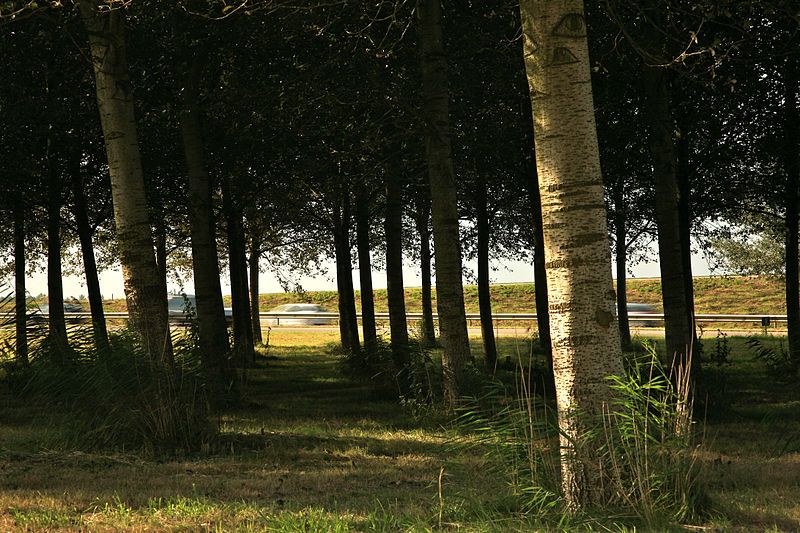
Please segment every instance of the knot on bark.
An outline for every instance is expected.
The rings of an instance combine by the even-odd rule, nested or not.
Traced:
[[[595,315],[595,319],[598,324],[604,328],[608,328],[613,321],[613,314],[605,310],[601,309],[597,309]]]

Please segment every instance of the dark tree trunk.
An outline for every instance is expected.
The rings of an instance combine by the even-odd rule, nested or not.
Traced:
[[[370,241],[369,237],[370,227],[369,199],[367,194],[358,194],[356,208],[356,223],[358,258],[359,266],[362,325],[364,345],[367,350],[374,348],[377,342],[377,336],[372,278],[371,272]]]
[[[88,297],[93,326],[94,342],[97,349],[102,353],[108,352],[110,348],[103,306],[102,294],[100,288],[97,267],[92,243],[93,231],[89,221],[86,198],[80,165],[80,154],[76,153],[71,161],[72,189],[74,200],[74,212],[81,249],[87,286]]]
[[[359,352],[361,348],[359,339],[357,317],[355,302],[354,288],[352,278],[352,260],[350,242],[350,225],[351,219],[349,201],[346,194],[342,201],[341,218],[335,222],[334,239],[337,273],[337,283],[339,300],[340,332],[343,348],[348,351]]]
[[[681,124],[679,128],[682,134],[677,142],[678,207],[680,228],[681,250],[681,256],[684,278],[684,289],[689,315],[688,319],[691,325],[694,345],[697,341],[694,313],[694,297],[693,276],[691,260],[691,229],[693,217],[691,202],[691,194],[689,162],[688,128]]]
[[[247,281],[247,272],[245,247],[242,224],[242,215],[234,206],[230,184],[226,180],[223,184],[223,207],[226,219],[226,233],[228,241],[228,251],[233,321],[233,331],[234,341],[233,350],[237,364],[242,367],[253,366],[255,358]]]
[[[546,270],[546,259],[544,249],[544,241],[542,212],[537,170],[534,157],[531,163],[530,178],[528,182],[533,216],[534,254],[534,285],[537,321],[537,329],[539,336],[540,345],[545,355],[547,367],[546,383],[555,391],[555,383],[551,337],[550,332],[550,319]],[[532,110],[527,101],[525,107],[527,111]],[[529,120],[533,121],[532,114]]]
[[[251,240],[251,247],[248,259],[250,282],[249,286],[250,294],[250,300],[251,320],[254,343],[263,344],[263,339],[261,330],[260,313],[259,290],[259,278],[260,268],[259,264],[260,252],[258,244],[256,240]]]
[[[63,278],[62,274],[60,230],[61,226],[60,214],[62,198],[60,178],[54,167],[55,161],[51,152],[47,157],[48,197],[47,245],[48,263],[47,275],[49,314],[49,338],[60,350],[67,347],[67,336],[64,311]],[[48,153],[51,149],[48,139]]]
[[[654,168],[656,216],[663,302],[665,318],[666,350],[668,359],[685,368],[693,339],[693,330],[690,318],[690,311],[686,296],[686,289],[682,255],[680,219],[678,205],[678,188],[675,151],[673,141],[674,126],[668,98],[666,73],[664,69],[645,66],[642,77],[646,99],[645,113],[650,125],[650,146]],[[691,358],[692,381],[699,380],[700,358]]]
[[[15,274],[15,325],[16,333],[15,340],[17,361],[24,365],[28,365],[27,316],[26,275],[25,248],[25,209],[21,202],[17,202],[14,209],[14,252]]]
[[[417,5],[424,113],[426,128],[426,154],[431,193],[434,245],[436,263],[437,305],[443,350],[442,359],[445,402],[451,405],[459,398],[459,386],[464,365],[471,358],[463,295],[462,269],[457,192],[452,157],[449,117],[449,101],[446,60],[442,31],[441,0],[418,0]]]
[[[215,395],[219,395],[235,389],[236,375],[230,367],[230,347],[220,281],[220,274],[211,182],[204,164],[202,129],[197,98],[201,62],[195,60],[189,70],[184,91],[183,107],[179,117],[187,174],[193,276],[195,288],[199,342],[203,366],[211,379]]]
[[[240,294],[239,299],[242,303],[244,320],[243,319],[245,340],[245,354],[247,358],[246,363],[251,365],[255,365],[254,336],[251,319],[252,315],[251,310],[249,286],[249,280],[247,263],[246,243],[242,216],[238,218],[238,226],[237,247],[238,251],[237,264],[240,270],[239,278],[242,282],[240,289]]]
[[[344,280],[349,271],[344,259],[344,246],[342,242],[344,238],[341,234],[341,227],[334,228],[334,245],[336,268],[336,277],[338,298],[337,307],[339,318],[338,322],[340,337],[342,348],[345,352],[351,352],[354,350],[352,338],[350,333],[352,328],[349,323],[350,317],[348,311],[347,292]]]
[[[428,184],[424,183],[420,188],[417,199],[417,214],[415,218],[416,227],[420,242],[421,288],[421,305],[422,317],[420,333],[421,337],[420,341],[423,346],[429,348],[435,346],[436,342],[435,328],[433,317],[431,257],[429,220],[430,220],[430,201]]]
[[[237,255],[236,263],[239,270],[239,278],[241,282],[239,297],[242,306],[244,340],[243,345],[245,349],[243,351],[245,358],[243,362],[254,367],[255,361],[254,336],[251,319],[252,315],[251,312],[248,269],[247,261],[246,242],[243,216],[241,213],[237,213],[236,227],[237,231],[236,245]]]
[[[494,372],[497,362],[497,353],[491,305],[489,263],[490,239],[490,223],[487,206],[487,185],[483,176],[479,176],[475,198],[477,233],[477,256],[479,305],[481,329],[484,352],[484,360],[487,370]]]
[[[616,246],[615,250],[616,256],[616,270],[617,284],[616,288],[617,296],[618,322],[619,326],[621,343],[623,350],[631,350],[631,336],[628,312],[627,307],[627,255],[626,238],[627,232],[625,215],[621,214],[617,214],[615,218]],[[615,201],[618,210],[620,209],[621,201]]]
[[[789,350],[795,372],[800,365],[800,273],[799,268],[800,254],[798,250],[798,226],[800,219],[798,212],[800,177],[800,162],[797,149],[800,144],[800,128],[797,104],[798,61],[795,57],[787,56],[784,74],[784,164],[787,178],[786,197],[786,298]]]
[[[391,172],[387,172],[385,185],[386,191],[386,212],[384,226],[386,246],[387,295],[390,321],[391,346],[393,359],[398,378],[398,384],[401,395],[407,395],[410,391],[410,377],[409,372],[410,358],[408,332],[404,294],[402,233],[403,229],[402,218],[402,186],[397,175]]]
[[[162,284],[164,293],[167,294],[167,241],[166,228],[163,221],[158,221],[154,235],[155,239],[155,252],[156,262],[158,270],[160,283]]]

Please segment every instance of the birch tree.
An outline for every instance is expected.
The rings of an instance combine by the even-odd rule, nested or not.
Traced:
[[[97,0],[82,0],[79,5],[82,17],[88,33],[91,56],[94,68],[97,101],[107,153],[120,262],[122,268],[127,304],[132,325],[141,336],[144,347],[152,358],[171,363],[172,353],[168,326],[165,287],[159,278],[149,217],[134,109],[134,102],[126,54],[124,9],[108,9],[108,5]]]
[[[580,443],[586,440],[586,420],[601,413],[613,395],[606,377],[623,372],[612,285],[610,253],[607,237],[606,214],[595,123],[583,2],[579,0],[552,2],[541,0],[523,0],[520,5],[524,36],[524,52],[533,112],[536,156],[541,200],[555,380],[562,449],[561,457],[562,489],[569,506],[576,508],[599,501],[601,490],[601,473],[599,460],[581,452]]]

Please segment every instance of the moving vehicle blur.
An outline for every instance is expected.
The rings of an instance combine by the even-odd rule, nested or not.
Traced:
[[[182,295],[169,295],[168,300],[168,314],[170,318],[187,318],[190,314],[196,316],[196,297],[193,295]],[[230,322],[232,319],[232,308],[225,308],[224,310],[226,320]]]
[[[282,304],[268,311],[269,313],[290,314],[303,315],[296,318],[291,316],[285,317],[269,317],[263,321],[268,325],[330,325],[335,324],[336,319],[329,317],[323,317],[305,316],[320,313],[329,313],[329,311],[317,304]]]
[[[656,314],[657,311],[656,307],[650,304],[640,303],[628,303],[626,307],[629,314],[633,313],[638,314]],[[661,325],[661,320],[655,318],[652,320],[643,320],[639,319],[630,321],[633,326],[653,327],[657,327]]]

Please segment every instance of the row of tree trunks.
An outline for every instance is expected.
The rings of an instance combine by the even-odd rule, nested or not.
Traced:
[[[92,240],[93,236],[93,231],[89,221],[87,203],[81,169],[80,152],[75,152],[71,158],[71,181],[74,204],[74,213],[84,266],[89,304],[92,320],[93,333],[95,346],[102,353],[106,353],[110,348],[97,267]]]
[[[362,326],[364,345],[365,349],[372,350],[377,344],[377,333],[371,269],[370,246],[370,219],[369,198],[368,194],[362,192],[357,195],[356,202],[356,236],[359,270]]]
[[[436,337],[433,316],[432,291],[432,278],[431,263],[432,257],[430,245],[431,234],[429,226],[430,218],[430,192],[426,181],[418,188],[416,202],[415,225],[420,242],[421,290],[421,303],[422,319],[420,327],[420,341],[423,346],[429,348],[436,345]]]
[[[463,368],[467,360],[471,358],[463,297],[462,267],[457,196],[452,156],[451,137],[449,121],[449,101],[446,62],[442,31],[442,12],[440,0],[418,0],[417,9],[426,137],[426,155],[431,194],[434,246],[436,258],[436,274],[437,302],[441,339],[443,347],[442,364],[445,399],[451,405],[459,398],[459,385]]]
[[[349,198],[347,194],[343,194],[341,210],[334,223],[333,227],[337,285],[339,297],[338,303],[340,336],[343,349],[349,352],[359,352],[361,348],[359,337],[354,288],[352,276],[352,260],[350,242],[350,224],[351,218]]]
[[[591,84],[590,67],[582,0],[551,2],[544,0],[523,0],[520,4],[524,41],[524,53],[534,119],[536,161],[541,200],[557,404],[562,439],[561,472],[564,499],[574,508],[600,501],[603,474],[596,454],[578,452],[576,442],[588,447],[586,418],[599,416],[612,397],[607,376],[623,373],[619,333],[616,322],[603,186],[600,167]]]
[[[800,118],[797,105],[797,86],[800,81],[798,74],[798,59],[792,55],[787,55],[783,81],[784,97],[783,119],[784,131],[783,162],[786,174],[785,254],[786,258],[786,298],[788,337],[789,350],[792,363],[796,371],[800,366],[800,255],[798,234],[800,221],[799,207],[800,195],[800,161],[797,148],[800,147]]]
[[[477,258],[479,306],[482,340],[484,351],[484,362],[488,371],[493,372],[497,363],[497,351],[491,305],[489,263],[490,239],[490,224],[487,202],[487,186],[485,177],[479,173],[475,195],[475,206],[477,229]]]
[[[655,190],[655,205],[659,255],[660,261],[662,298],[664,307],[666,346],[668,357],[676,366],[691,371],[694,380],[699,378],[699,358],[691,357],[694,332],[691,309],[687,300],[687,287],[679,205],[679,193],[676,158],[673,136],[674,127],[667,86],[667,73],[663,68],[644,66],[642,80],[645,97],[645,114],[650,126],[650,149],[653,159]],[[691,358],[691,369],[688,365]]]
[[[140,335],[143,347],[152,359],[168,365],[172,365],[172,349],[169,331],[166,294],[159,279],[155,258],[152,232],[149,220],[134,108],[134,102],[126,54],[124,9],[101,10],[99,0],[80,0],[79,5],[82,17],[88,33],[90,49],[94,70],[97,100],[106,149],[110,177],[118,247],[128,309],[132,326]]]
[[[257,344],[263,344],[263,338],[261,328],[259,291],[260,291],[259,279],[260,267],[260,252],[258,240],[257,236],[251,235],[250,240],[251,246],[248,261],[250,301],[251,321],[254,342]]]
[[[204,163],[202,127],[198,97],[201,63],[197,58],[190,65],[185,84],[181,111],[179,115],[181,135],[187,172],[187,189],[188,195],[193,277],[195,287],[199,343],[203,364],[213,386],[221,388],[235,384],[235,376],[230,367],[230,349],[221,288],[215,223],[212,198],[212,185]]]
[[[408,330],[404,293],[402,235],[403,231],[402,214],[402,185],[398,176],[389,167],[386,174],[385,190],[386,194],[386,211],[384,225],[384,229],[386,244],[386,263],[388,308],[390,320],[391,350],[397,376],[398,389],[402,396],[408,395],[411,387],[409,368],[410,364],[410,356]]]
[[[17,202],[14,211],[14,242],[15,286],[15,338],[16,358],[19,364],[28,365],[27,313],[25,238],[25,209],[22,202]]]

